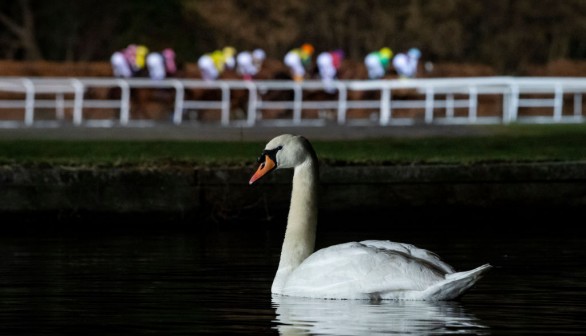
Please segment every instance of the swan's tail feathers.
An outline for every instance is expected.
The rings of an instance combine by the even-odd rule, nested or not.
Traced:
[[[447,274],[445,280],[431,287],[426,290],[428,300],[454,300],[462,296],[469,289],[475,285],[477,281],[481,279],[486,272],[493,267],[489,264],[485,264],[474,269],[468,271],[452,273],[453,274]]]

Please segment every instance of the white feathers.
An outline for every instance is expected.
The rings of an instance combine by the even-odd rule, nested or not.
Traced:
[[[491,266],[488,263],[470,271],[458,272],[432,252],[407,244],[388,241],[370,240],[359,242],[352,242],[336,245],[313,252],[317,222],[317,189],[318,179],[317,158],[309,142],[302,137],[290,135],[281,135],[270,141],[266,147],[266,151],[277,150],[276,154],[277,168],[294,168],[293,187],[287,227],[282,249],[279,267],[272,286],[272,293],[290,296],[335,299],[451,300],[457,298],[476,283]]]

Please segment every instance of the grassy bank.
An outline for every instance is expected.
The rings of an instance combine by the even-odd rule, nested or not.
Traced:
[[[570,124],[568,125],[525,125],[493,126],[489,135],[398,137],[393,137],[359,140],[318,140],[312,141],[320,158],[323,162],[335,164],[398,164],[421,163],[464,163],[510,161],[567,161],[586,160],[586,124]],[[149,165],[174,164],[239,166],[252,164],[263,148],[267,141],[202,141],[168,140],[161,141],[149,140],[65,140],[1,139],[0,144],[0,164],[37,164],[41,163],[73,165],[123,165],[130,164]]]

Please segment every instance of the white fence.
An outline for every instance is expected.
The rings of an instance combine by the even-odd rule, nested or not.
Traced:
[[[359,81],[355,80],[334,81],[335,94],[326,94],[321,80],[311,80],[300,83],[289,81],[249,81],[227,80],[209,81],[182,79],[170,79],[158,81],[147,79],[85,78],[36,78],[0,77],[0,126],[13,127],[72,124],[78,126],[115,126],[150,125],[157,122],[187,123],[186,114],[204,110],[216,111],[220,126],[244,125],[250,127],[263,124],[284,125],[324,124],[330,122],[342,125],[374,124],[385,125],[408,125],[417,123],[436,124],[474,124],[523,122],[540,123],[584,122],[582,93],[586,92],[586,78],[558,77],[482,77],[411,79]],[[133,119],[134,96],[138,90],[163,90],[167,93],[166,108],[167,119],[159,120]],[[99,119],[86,117],[90,110],[114,110],[113,116]],[[98,90],[118,93],[114,96],[91,94]],[[202,92],[218,92],[215,98],[205,98]],[[282,111],[267,118],[267,111]],[[239,101],[235,103],[237,90]],[[37,117],[43,111],[44,118]],[[45,117],[49,111],[52,117]],[[314,112],[310,117],[308,111]]]

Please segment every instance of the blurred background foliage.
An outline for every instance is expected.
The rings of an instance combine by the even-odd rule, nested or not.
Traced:
[[[343,48],[348,58],[361,61],[368,52],[387,46],[398,52],[417,46],[428,61],[441,62],[479,63],[489,65],[501,73],[514,73],[515,69],[532,64],[544,64],[559,59],[586,60],[586,0],[493,0],[489,1],[467,0],[282,0],[79,0],[1,0],[0,5],[0,60],[39,60],[80,62],[91,61],[108,61],[113,51],[124,48],[131,43],[144,44],[154,51],[169,47],[175,48],[180,62],[195,62],[200,55],[229,45],[241,50],[262,47],[269,56],[280,59],[288,50],[305,42],[313,43],[317,51]]]

